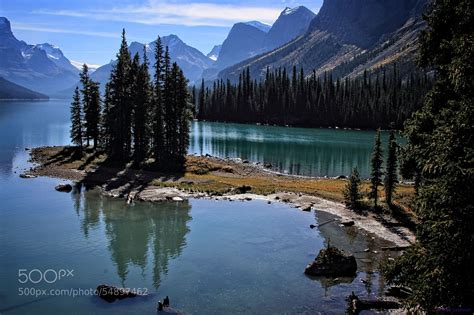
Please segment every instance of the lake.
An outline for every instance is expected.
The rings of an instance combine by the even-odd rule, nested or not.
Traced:
[[[18,176],[25,168],[29,168],[27,147],[68,144],[69,108],[66,101],[30,102],[0,102],[0,259],[0,314],[148,314],[155,313],[156,302],[169,294],[173,308],[192,314],[253,313],[312,313],[339,314],[346,309],[345,297],[352,291],[363,297],[383,294],[383,283],[375,269],[381,256],[372,251],[364,252],[366,248],[375,249],[387,243],[353,228],[342,228],[332,222],[312,231],[308,225],[325,222],[333,217],[323,212],[302,212],[285,204],[275,203],[269,205],[263,201],[237,202],[192,199],[182,203],[135,203],[129,206],[122,200],[103,197],[96,191],[77,186],[70,194],[56,192],[54,188],[61,180],[48,178],[22,179]],[[228,157],[238,157],[257,162],[270,162],[279,171],[302,175],[331,176],[348,173],[352,165],[357,164],[365,175],[375,132],[294,128],[193,122],[190,152]],[[334,280],[309,278],[303,274],[304,268],[328,242],[354,253],[358,263],[357,277]],[[108,303],[88,293],[102,282],[146,292],[148,296]],[[60,279],[56,278],[63,271],[70,271]]]

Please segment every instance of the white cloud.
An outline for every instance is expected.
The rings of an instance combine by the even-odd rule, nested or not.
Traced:
[[[23,30],[40,32],[53,33],[58,33],[75,34],[91,36],[105,37],[114,38],[120,38],[120,33],[103,32],[89,31],[69,29],[59,28],[52,28],[40,26],[32,24],[15,23],[11,26],[15,30]]]
[[[36,13],[64,16],[92,18],[93,19],[115,21],[123,21],[154,25],[161,24],[167,24],[193,26],[230,26],[238,22],[256,20],[266,23],[272,24],[280,14],[282,8],[255,6],[244,6],[225,4],[219,4],[199,2],[191,3],[172,3],[167,1],[157,0],[149,0],[148,4],[139,6],[129,6],[112,8],[107,10],[90,10],[76,11],[70,10],[48,11],[36,11]]]

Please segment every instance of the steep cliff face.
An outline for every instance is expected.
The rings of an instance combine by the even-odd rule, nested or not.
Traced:
[[[316,15],[315,13],[303,6],[300,6],[295,8],[286,8],[280,15],[266,36],[264,45],[266,50],[271,50],[281,46],[284,44],[289,42],[307,31],[310,24]]]
[[[309,27],[310,31],[320,30],[329,32],[342,42],[348,44],[352,44],[364,48],[369,48],[380,40],[382,36],[392,33],[402,26],[406,22],[418,0],[332,0],[325,1],[320,11]]]
[[[254,77],[262,77],[265,73],[267,68],[274,69],[280,67],[290,68],[294,66],[303,67],[307,75],[314,71],[318,74],[334,70],[336,75],[341,77],[358,75],[366,69],[372,69],[395,62],[400,62],[409,67],[413,67],[413,60],[416,49],[418,35],[424,24],[421,20],[421,14],[424,10],[429,0],[325,0],[319,13],[312,21],[305,35],[299,37],[287,44],[272,51],[260,55],[223,70],[218,74],[218,78],[236,80],[241,72],[248,67]]]
[[[256,55],[262,51],[263,47],[263,42],[267,33],[260,29],[246,23],[237,23],[232,28],[226,40],[223,42],[219,57],[215,66],[221,69]]]

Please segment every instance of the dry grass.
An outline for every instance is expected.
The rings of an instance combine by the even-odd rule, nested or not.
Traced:
[[[201,156],[187,156],[186,172],[177,178],[169,179],[164,179],[161,173],[152,173],[155,179],[150,184],[158,186],[173,187],[194,192],[203,192],[211,195],[228,193],[239,187],[246,186],[251,186],[250,193],[265,195],[281,192],[291,192],[312,195],[339,202],[344,202],[343,191],[347,181],[340,179],[304,178],[274,174],[267,172],[260,168],[251,164],[239,163],[233,161]],[[57,169],[75,169],[89,171],[104,162],[107,157],[103,154],[97,154],[90,150],[85,152],[82,156],[78,155],[75,149],[71,147],[45,147],[33,149],[33,157],[42,167],[46,166]],[[394,197],[394,203],[402,207],[407,213],[410,209],[409,205],[414,193],[413,186],[401,184],[398,187]],[[363,181],[361,189],[365,196],[369,190],[369,182]],[[379,193],[382,205],[384,197],[382,188]],[[370,204],[369,200],[365,197],[364,203]]]

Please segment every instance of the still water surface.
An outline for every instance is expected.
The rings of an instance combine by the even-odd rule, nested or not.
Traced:
[[[137,203],[127,206],[123,201],[103,197],[95,191],[87,191],[79,186],[70,194],[55,192],[54,187],[62,180],[46,178],[21,179],[17,176],[28,166],[28,153],[24,147],[68,144],[68,105],[62,101],[44,102],[0,102],[0,314],[154,314],[156,302],[168,294],[171,298],[172,306],[186,313],[203,314],[244,313],[312,313],[339,314],[344,312],[346,304],[344,299],[352,290],[361,296],[380,295],[384,288],[377,273],[372,273],[381,257],[371,252],[363,253],[364,248],[378,249],[384,242],[353,229],[343,229],[332,223],[311,231],[307,226],[330,220],[331,216],[321,212],[301,212],[283,204],[267,204],[262,201],[240,202],[193,200],[182,203]],[[305,174],[330,175],[343,173],[346,161],[366,161],[363,145],[350,145],[373,137],[373,133],[349,131],[296,129],[273,127],[194,123],[190,152],[243,158],[271,163],[288,172]],[[302,271],[329,239],[335,245],[355,253],[359,265],[356,278],[331,281],[306,277]],[[81,290],[85,292],[103,282],[144,291],[150,295],[111,304],[85,294],[73,297],[63,290],[60,296],[52,296],[50,289]],[[44,281],[20,284],[18,273],[22,269],[40,271],[65,269],[74,270],[73,275],[49,284]],[[19,293],[32,287],[39,296],[26,296]],[[326,162],[312,169],[312,156]],[[33,281],[38,281],[38,272],[33,272]]]

